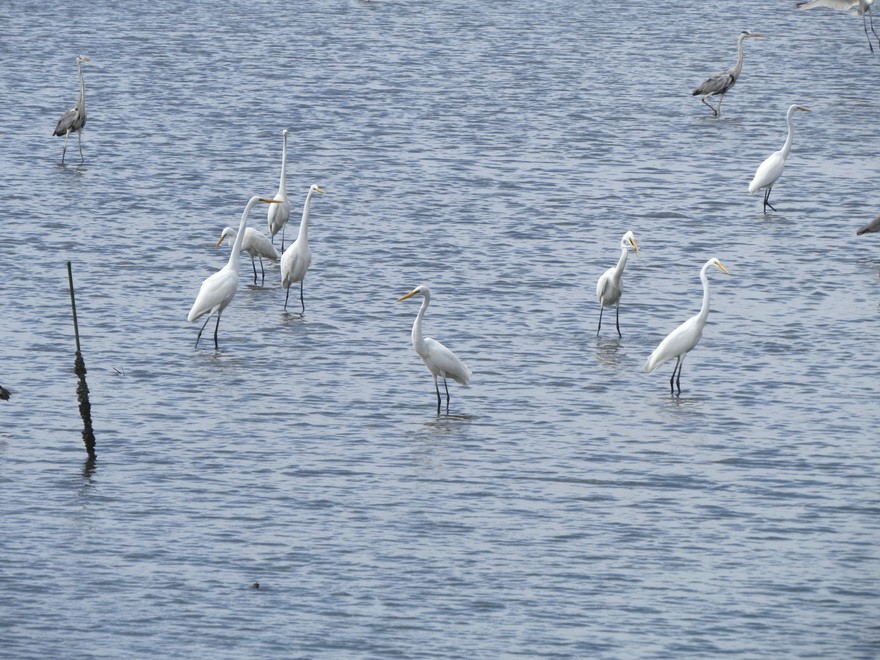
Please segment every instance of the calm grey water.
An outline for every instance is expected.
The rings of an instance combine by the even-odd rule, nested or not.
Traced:
[[[53,2],[0,3],[0,181],[0,381],[14,396],[0,405],[0,655],[10,657],[251,656],[877,657],[880,653],[880,544],[878,357],[880,240],[853,231],[880,211],[876,119],[880,57],[869,54],[860,20],[830,11],[796,12],[789,2],[565,3],[371,2],[178,4],[160,0],[139,5],[99,1],[61,11]],[[277,189],[282,128],[289,128],[290,240],[310,183],[328,190],[313,203],[305,315],[285,314],[277,266],[255,287],[244,259],[240,290],[221,322],[219,353],[185,319],[202,279],[222,266],[229,252],[212,248],[223,226],[237,223],[248,197]],[[469,390],[452,383],[451,415],[437,417],[432,380],[408,342],[418,301],[393,302],[420,282],[433,290],[425,331],[450,345],[475,372]],[[663,336],[700,308],[699,267],[716,255],[732,273],[711,272],[712,311],[702,342],[685,363],[680,398],[667,392],[671,364],[645,375],[641,365]],[[84,471],[65,262],[72,260],[99,454],[95,469]],[[610,314],[597,340],[595,281],[618,257],[620,235],[632,228],[643,250],[627,264],[619,341]],[[759,163],[785,141],[785,109],[794,102],[813,109],[796,118],[795,147],[771,199],[780,212],[766,215],[746,187]],[[770,38],[747,41],[744,72],[716,121],[689,91],[711,73],[730,67],[741,29],[761,30]],[[89,54],[84,166],[74,144],[60,167],[62,139],[50,137],[57,117],[77,99],[75,54]],[[266,209],[257,207],[250,224],[265,232]]]

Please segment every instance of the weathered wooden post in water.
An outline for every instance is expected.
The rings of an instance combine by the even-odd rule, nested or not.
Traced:
[[[78,377],[77,395],[80,413],[84,424],[82,435],[89,458],[92,462],[96,458],[95,445],[95,437],[92,428],[88,387],[86,383],[86,369],[81,352],[75,301],[71,262],[67,260],[67,267],[76,347],[74,371]]]

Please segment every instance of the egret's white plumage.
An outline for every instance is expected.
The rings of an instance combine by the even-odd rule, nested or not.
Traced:
[[[598,280],[596,290],[597,300],[600,305],[600,314],[597,335],[601,329],[602,315],[605,306],[617,306],[616,325],[619,336],[622,337],[619,326],[619,303],[622,292],[622,277],[627,259],[629,247],[631,247],[638,253],[639,249],[632,231],[627,231],[623,236],[620,243],[621,254],[616,265],[606,270]]]
[[[70,133],[77,133],[79,149],[82,163],[83,159],[81,140],[81,131],[84,127],[87,119],[85,105],[84,80],[81,68],[82,63],[92,61],[89,57],[78,55],[76,59],[76,63],[80,86],[80,93],[79,98],[75,106],[63,113],[59,120],[53,133],[54,136],[64,136],[65,140],[62,153],[62,163],[63,165]]]
[[[276,200],[254,196],[249,201],[245,207],[227,264],[221,269],[204,280],[201,286],[194,303],[186,319],[191,323],[207,313],[207,317],[197,336],[196,347],[205,327],[213,314],[218,314],[214,333],[215,350],[219,349],[217,336],[220,317],[224,309],[230,304],[237,290],[239,275],[239,256],[242,248],[248,216],[253,206],[260,202],[267,203],[276,203]]]
[[[874,51],[867,28],[866,16],[870,21],[871,30],[878,39],[878,45],[880,45],[880,38],[874,29],[872,15],[870,11],[875,0],[804,0],[794,4],[800,9],[807,10],[819,7],[824,7],[844,11],[848,11],[853,10],[855,15],[862,16],[863,22],[863,26],[872,54]]]
[[[273,262],[277,262],[281,256],[277,249],[272,244],[270,239],[256,229],[250,227],[246,227],[241,250],[249,255],[252,261],[252,265],[254,274],[254,282],[256,285],[257,279],[257,274],[255,264],[255,259],[260,258],[262,277],[264,280],[265,274],[262,259],[265,257]],[[215,247],[219,247],[227,237],[234,242],[238,232],[232,228],[227,226],[223,230],[218,241],[216,242]],[[277,204],[273,204],[269,207],[277,206]]]
[[[701,308],[698,314],[684,322],[664,338],[648,359],[644,367],[644,371],[650,373],[658,367],[673,358],[678,358],[670,382],[670,389],[673,393],[673,380],[675,378],[679,395],[681,391],[680,384],[681,368],[686,354],[694,348],[700,340],[709,315],[709,289],[707,271],[711,266],[715,266],[725,273],[730,273],[718,259],[713,257],[704,264],[700,271],[700,276],[703,286],[703,299]]]
[[[753,194],[760,189],[765,188],[763,207],[764,214],[768,206],[775,211],[776,210],[769,202],[769,197],[772,187],[782,174],[784,169],[786,160],[792,148],[793,130],[793,115],[796,111],[811,112],[808,108],[793,104],[788,109],[786,116],[788,127],[788,134],[783,147],[766,158],[758,168],[749,186],[749,192]]]
[[[308,244],[308,227],[311,201],[314,193],[326,193],[318,185],[312,184],[309,189],[304,205],[299,232],[296,240],[282,253],[280,271],[281,269],[282,286],[287,289],[284,307],[286,311],[291,283],[300,282],[300,294],[302,309],[304,313],[303,281],[311,262],[311,254]]]
[[[267,212],[268,228],[271,238],[271,242],[274,243],[274,236],[278,231],[282,231],[282,236],[281,251],[284,252],[284,229],[288,221],[290,213],[290,207],[288,199],[286,179],[286,150],[288,130],[284,129],[282,132],[282,161],[280,179],[278,193],[273,197],[281,203],[270,205]]]
[[[417,295],[422,295],[423,299],[412,328],[412,343],[416,352],[421,358],[433,377],[437,396],[437,413],[440,414],[441,404],[441,397],[437,377],[442,378],[446,392],[446,412],[449,412],[449,394],[447,382],[447,378],[451,378],[466,387],[469,385],[471,370],[449,349],[437,340],[427,337],[423,337],[421,328],[423,319],[430,302],[430,292],[427,286],[419,285],[412,291],[399,298],[397,303]]]
[[[691,93],[695,96],[701,96],[701,102],[708,106],[713,112],[713,117],[719,117],[721,104],[725,95],[735,84],[741,73],[743,62],[743,41],[747,38],[761,38],[767,35],[743,30],[738,37],[737,42],[738,55],[735,65],[726,71],[713,75],[702,83]],[[719,102],[717,108],[712,107],[705,99],[713,96],[719,96]]]

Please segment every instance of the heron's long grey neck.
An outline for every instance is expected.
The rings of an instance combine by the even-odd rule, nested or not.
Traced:
[[[787,158],[790,152],[792,147],[793,133],[793,111],[789,111],[787,115],[788,132],[786,141],[781,151],[782,151],[783,158]]]
[[[280,178],[279,187],[279,191],[282,195],[286,193],[286,152],[287,134],[283,135],[282,160],[281,171]]]
[[[738,40],[738,52],[736,64],[734,66],[731,71],[731,75],[732,75],[734,79],[738,78],[742,70],[744,49],[743,46],[744,38],[740,37]]]
[[[237,267],[239,257],[243,242],[247,222],[249,214],[253,206],[260,201],[258,197],[252,197],[249,201],[244,210],[240,223],[231,251],[228,264],[233,268]]]
[[[412,341],[414,349],[419,355],[423,355],[424,351],[424,341],[421,326],[425,313],[430,301],[430,296],[425,294],[418,313],[412,327]]]
[[[708,267],[712,264],[707,264],[701,269],[700,276],[703,286],[703,299],[701,308],[698,316],[705,322],[709,314],[710,307],[709,306],[709,285],[707,273]]]
[[[81,68],[81,63],[77,60],[77,65],[78,73],[80,84],[80,93],[79,100],[77,104],[77,108],[81,114],[85,113],[84,112],[85,105],[84,84],[84,80]]]
[[[305,202],[301,222],[297,240],[307,240],[310,205],[314,191],[310,189]]]

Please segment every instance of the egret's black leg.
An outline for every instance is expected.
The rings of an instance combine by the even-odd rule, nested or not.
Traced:
[[[257,274],[255,266],[255,262],[253,258],[252,259],[252,265],[254,276],[254,282],[255,286],[257,282]]]
[[[769,199],[770,193],[772,189],[772,186],[769,186],[766,191],[763,204],[764,204],[763,211],[766,215],[766,208],[769,206],[773,211],[777,210],[770,204]]]
[[[875,30],[873,26],[873,21],[872,14],[868,13],[868,17],[870,21],[871,29],[874,34],[878,39],[878,46],[880,46],[880,37]],[[870,44],[870,38],[869,40],[869,46]],[[873,48],[872,51],[873,53]]]
[[[870,36],[868,35],[867,26],[867,22],[866,18],[868,17],[867,12],[863,16],[863,26],[869,46],[869,48],[872,53],[874,52],[872,44],[870,40]],[[871,22],[872,24],[872,17]],[[873,31],[873,24],[872,29]]]
[[[622,338],[622,336],[619,325],[619,302],[618,302],[616,310],[616,326],[619,337],[620,338]]]
[[[288,302],[289,294],[289,288],[288,286],[285,299],[284,310],[286,311],[287,306]]]
[[[676,378],[677,395],[681,395],[680,379],[681,373],[683,367],[683,363],[679,360],[678,367],[678,374]]]
[[[261,284],[264,283],[265,278],[265,274],[264,267],[261,256],[259,256],[261,267]],[[255,281],[256,279],[256,272],[255,274]]]
[[[300,297],[301,301],[302,311],[304,314],[305,309],[304,305],[303,290],[304,279],[300,281]]]
[[[604,310],[604,306],[603,304],[600,308],[600,314],[598,327],[596,335],[598,338],[601,329],[602,315]]]
[[[674,392],[673,383],[675,378],[681,362],[681,356],[678,356],[677,360],[670,379],[670,393],[672,394],[676,393]],[[680,387],[679,392],[680,394]]]
[[[444,386],[446,393],[446,413],[448,416],[449,412],[449,408],[450,396],[449,394],[447,381],[445,377],[444,378]]]
[[[441,396],[439,391],[439,387],[437,382],[436,375],[434,378],[436,394],[437,394],[437,415],[439,416],[440,415],[441,407]]]
[[[282,254],[284,250],[284,240],[285,236],[286,224],[282,227],[282,234],[281,249]]]
[[[217,318],[217,319],[215,327],[214,336],[215,351],[219,350],[218,341],[218,335],[219,323],[221,314],[219,312]]]
[[[207,324],[210,319],[211,315],[209,314],[205,322],[201,328],[198,333],[196,342],[195,346],[197,347],[201,336]]]

